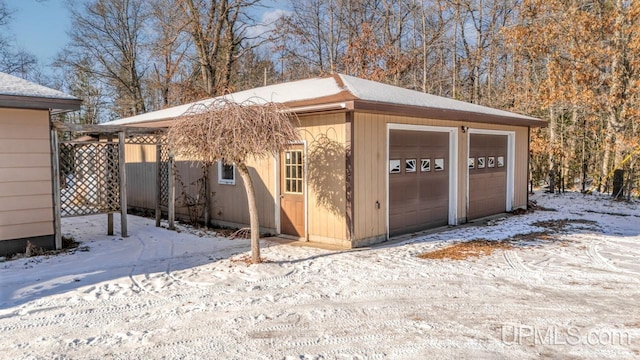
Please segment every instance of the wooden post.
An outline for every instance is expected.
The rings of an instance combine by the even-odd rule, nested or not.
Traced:
[[[161,145],[159,142],[156,146],[156,165],[157,169],[156,176],[156,186],[155,207],[155,211],[156,227],[160,227],[161,223],[161,207],[162,185],[162,179],[161,175],[162,173],[161,169],[162,165],[161,152]]]
[[[209,180],[210,166],[208,163],[203,165],[203,171],[204,179],[203,177],[204,197],[204,202],[205,200],[203,215],[204,219],[204,224],[205,228],[208,228],[210,215],[210,189]]]
[[[175,182],[174,159],[174,155],[170,153],[169,157],[168,168],[169,168],[168,173],[169,177],[168,182],[168,192],[169,190],[168,199],[168,214],[169,230],[175,230],[175,223],[174,225],[175,217]]]
[[[54,214],[54,235],[55,249],[58,250],[62,249],[61,217],[61,201],[60,178],[60,171],[59,158],[60,154],[59,147],[58,134],[56,128],[51,128],[51,142],[52,178]]]
[[[125,132],[121,130],[118,134],[119,143],[118,144],[118,154],[119,156],[118,161],[120,180],[120,197],[121,219],[121,237],[128,237],[127,228],[127,207],[126,174],[125,151]]]
[[[110,235],[114,235],[114,221],[113,214],[114,213],[110,212],[107,215],[107,234]],[[107,135],[107,143],[109,144],[113,142],[113,139],[111,135]],[[112,193],[108,190],[112,190],[112,186],[109,184],[107,184],[108,189],[107,193]],[[112,159],[106,159],[107,163],[114,160]]]

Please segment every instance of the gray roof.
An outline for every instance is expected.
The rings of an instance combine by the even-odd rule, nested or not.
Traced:
[[[61,112],[79,109],[81,100],[75,97],[60,91],[43,86],[12,75],[0,72],[0,107],[24,108],[37,109],[49,109],[53,112]]]

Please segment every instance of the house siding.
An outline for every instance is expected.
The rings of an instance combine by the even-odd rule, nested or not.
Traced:
[[[49,115],[48,110],[4,109],[0,109],[0,242],[5,241],[14,243],[16,239],[36,238],[40,239],[52,237],[54,232],[53,219],[53,209]],[[0,250],[5,248],[0,243]]]
[[[359,246],[386,240],[386,225],[387,191],[386,187],[387,159],[387,124],[405,124],[462,128],[463,125],[469,128],[515,132],[514,200],[513,208],[526,207],[527,201],[528,157],[528,127],[485,124],[476,122],[448,121],[371,113],[355,112],[353,125],[354,137],[354,182],[355,186],[354,199],[354,245]],[[458,179],[457,222],[463,224],[466,220],[466,210],[468,134],[458,130],[458,156],[457,161]]]

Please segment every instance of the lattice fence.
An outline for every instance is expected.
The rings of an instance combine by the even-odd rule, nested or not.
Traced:
[[[120,196],[119,151],[117,143],[97,142],[90,143],[74,142],[60,142],[59,147],[61,217],[67,217],[120,212]]]
[[[161,207],[168,207],[169,191],[169,177],[170,173],[169,164],[169,159],[170,153],[168,147],[165,145],[160,145],[160,158],[158,163],[160,174],[160,180],[159,203]]]

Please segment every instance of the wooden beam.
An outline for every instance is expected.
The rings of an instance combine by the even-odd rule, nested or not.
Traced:
[[[125,132],[123,131],[118,133],[119,141],[118,147],[119,149],[118,153],[119,157],[118,162],[120,178],[120,197],[121,219],[121,237],[128,237],[127,228],[127,195],[126,174],[125,151]]]
[[[56,250],[62,249],[61,217],[61,201],[60,178],[59,151],[58,133],[56,129],[52,128],[50,132],[51,159],[52,161],[52,179],[53,195],[54,229],[55,246]]]
[[[156,182],[155,211],[156,227],[160,227],[161,223],[161,207],[162,185],[162,179],[161,175],[162,173],[161,166],[162,168],[161,149],[161,145],[157,143],[156,148],[156,169],[157,167],[156,176]]]
[[[110,212],[107,215],[107,235],[113,235],[114,233],[114,223],[113,214],[114,213]],[[113,139],[111,135],[110,134],[107,138],[107,143],[112,143]],[[111,161],[111,159],[107,159],[107,162]],[[106,185],[109,186],[109,184]]]
[[[70,124],[57,121],[52,122],[54,128],[58,130],[80,133],[87,134],[94,134],[101,135],[114,134],[124,132],[126,136],[135,135],[145,135],[160,134],[165,132],[165,128],[149,127],[141,127],[118,125],[104,125],[82,124]]]
[[[175,230],[175,189],[175,183],[174,160],[174,155],[170,153],[169,158],[168,168],[169,166],[168,173],[169,178],[168,181],[168,188],[169,192],[168,197],[168,212],[169,230]]]

